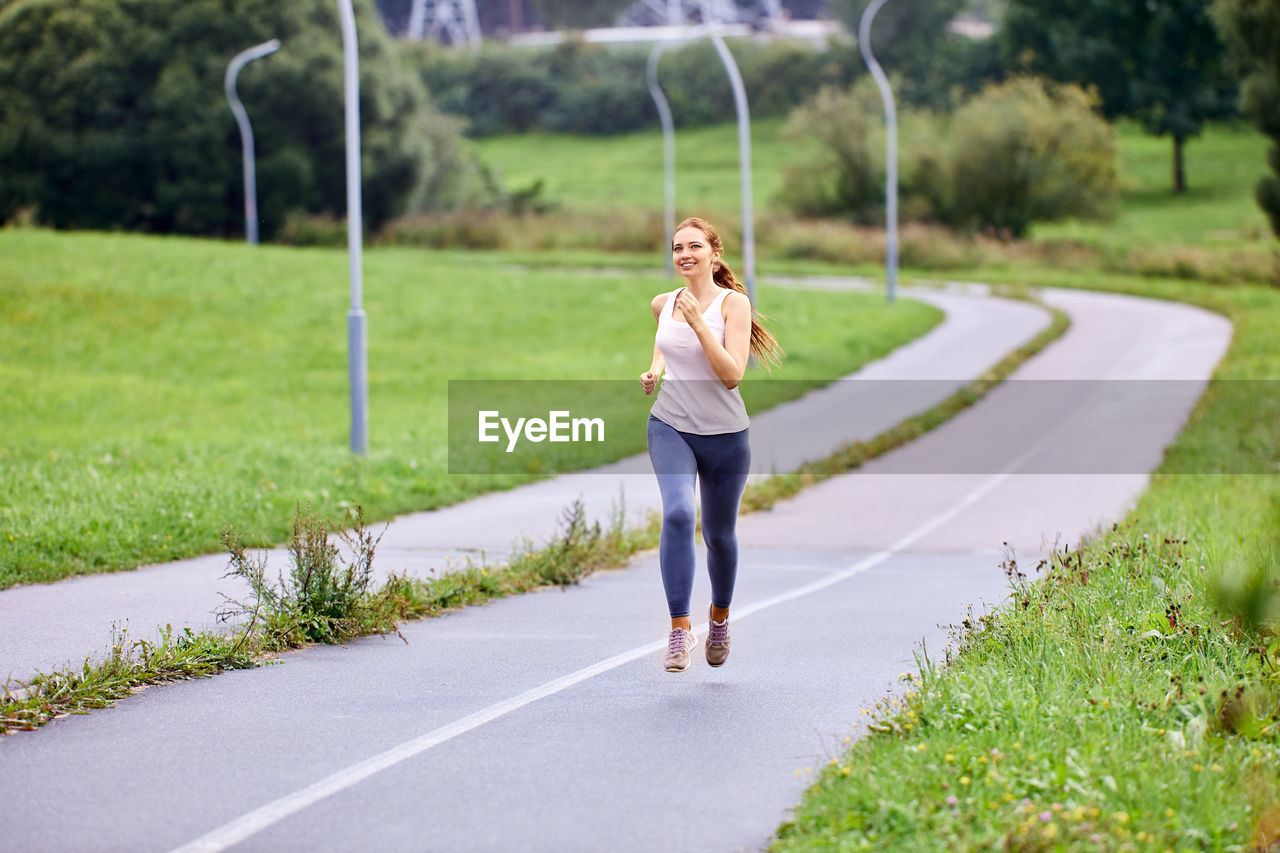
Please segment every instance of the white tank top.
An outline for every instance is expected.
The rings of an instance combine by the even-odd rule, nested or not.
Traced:
[[[681,432],[708,435],[739,432],[749,426],[749,418],[738,388],[728,389],[716,375],[692,327],[673,318],[675,299],[680,290],[669,294],[659,317],[655,340],[666,364],[665,374],[657,397],[651,409],[653,416]],[[725,339],[725,325],[721,307],[731,289],[718,287],[719,293],[702,314],[717,341],[723,346]]]

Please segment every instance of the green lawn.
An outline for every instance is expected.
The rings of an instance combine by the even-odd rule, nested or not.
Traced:
[[[1137,244],[1207,246],[1267,245],[1272,238],[1264,216],[1253,201],[1253,186],[1266,171],[1266,139],[1249,124],[1214,125],[1186,145],[1187,194],[1173,194],[1171,140],[1146,135],[1135,125],[1125,122],[1117,128],[1118,166],[1122,191],[1121,208],[1115,222],[1071,222],[1036,225],[1032,237],[1042,240],[1075,240],[1113,250]],[[523,187],[542,179],[544,199],[570,209],[601,210],[623,206],[661,210],[663,203],[662,134],[652,131],[616,137],[535,134],[477,139],[476,151],[508,187]],[[740,206],[736,125],[730,124],[677,131],[677,210],[735,217]],[[757,215],[767,218],[784,212],[776,200],[784,189],[785,170],[803,155],[803,144],[787,139],[780,119],[755,122],[752,133],[754,198]]]
[[[297,501],[310,502],[321,516],[337,517],[344,506],[361,504],[372,519],[434,507],[517,481],[446,474],[446,391],[448,379],[619,379],[630,383],[649,365],[653,330],[648,300],[674,284],[653,274],[611,276],[514,270],[482,255],[380,248],[366,255],[365,306],[369,316],[370,456],[358,461],[347,452],[349,420],[346,350],[347,265],[345,252],[119,235],[0,230],[0,390],[6,401],[0,449],[0,587],[220,550],[219,534],[229,523],[258,543],[283,541]],[[833,379],[919,335],[940,319],[935,309],[907,301],[890,308],[876,297],[760,288],[759,296],[791,358],[775,379]],[[762,407],[800,389],[796,383],[757,381],[759,372],[746,383]],[[638,424],[632,452],[643,450],[643,423]]]
[[[482,160],[496,171],[501,182],[509,188],[523,188],[541,179],[544,200],[572,209],[597,210],[621,207],[641,207],[661,211],[664,203],[663,149],[661,132],[651,131],[611,137],[552,134],[532,134],[484,138],[473,142]],[[676,131],[677,210],[736,215],[741,206],[737,133],[735,123]],[[765,210],[782,190],[785,167],[798,157],[800,145],[785,138],[782,119],[767,119],[752,124],[752,166],[753,194],[758,210]]]

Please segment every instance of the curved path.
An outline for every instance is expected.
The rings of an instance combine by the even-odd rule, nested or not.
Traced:
[[[666,624],[654,554],[643,555],[625,569],[595,575],[573,589],[540,592],[406,626],[409,644],[379,639],[287,655],[282,664],[144,692],[115,707],[1,742],[0,815],[8,849],[479,850],[735,850],[761,847],[808,783],[803,770],[838,754],[861,708],[893,689],[921,640],[936,652],[967,605],[1002,600],[1005,582],[993,556],[1003,540],[1029,550],[1054,539],[1074,540],[1122,512],[1146,483],[1142,460],[1153,464],[1230,340],[1226,321],[1195,309],[1105,295],[1053,292],[1048,296],[1073,316],[1073,330],[1019,371],[1024,380],[1109,378],[1172,381],[1184,406],[1162,405],[1163,418],[1117,423],[1101,386],[1087,382],[1066,411],[998,390],[940,429],[854,473],[828,481],[765,513],[745,517],[732,658],[721,670],[696,664],[679,676],[660,671]],[[1071,472],[1089,453],[1055,454],[1063,439],[1080,433],[1123,438],[1128,473],[1086,476]],[[959,451],[969,462],[959,472],[932,471]],[[695,588],[695,613],[707,607],[705,580]],[[1008,432],[1010,422],[1033,424],[1029,432]]]

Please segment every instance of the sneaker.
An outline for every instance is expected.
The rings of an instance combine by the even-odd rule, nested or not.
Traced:
[[[697,639],[693,631],[677,628],[670,632],[668,648],[664,661],[664,666],[667,672],[680,672],[686,670],[690,663],[690,652],[696,647]]]
[[[723,665],[729,654],[729,641],[728,622],[727,618],[721,622],[709,621],[709,629],[705,651],[707,663],[713,667],[718,667]]]

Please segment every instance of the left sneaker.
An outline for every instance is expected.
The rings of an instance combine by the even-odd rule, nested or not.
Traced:
[[[727,616],[722,622],[709,621],[709,630],[705,647],[706,662],[713,667],[723,666],[728,656],[730,647],[729,639],[728,622]]]

